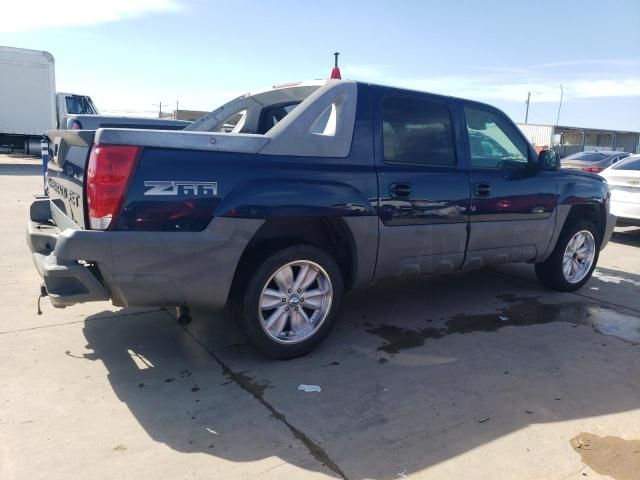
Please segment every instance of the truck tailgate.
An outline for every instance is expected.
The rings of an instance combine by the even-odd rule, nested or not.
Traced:
[[[52,215],[55,222],[60,228],[85,228],[85,191],[84,187],[85,173],[90,152],[94,139],[95,131],[85,130],[59,130],[48,132],[51,152],[46,179],[50,198]]]

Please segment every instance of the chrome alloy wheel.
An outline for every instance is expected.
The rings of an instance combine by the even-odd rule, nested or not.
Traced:
[[[563,256],[563,274],[565,279],[571,283],[578,283],[583,280],[590,270],[594,262],[596,251],[596,243],[594,237],[590,231],[586,230],[581,230],[574,235],[568,243]]]
[[[280,343],[292,344],[301,342],[315,334],[324,322],[331,308],[333,293],[331,281],[326,271],[317,263],[307,260],[301,260],[288,263],[277,270],[266,283],[260,296],[260,303],[258,307],[261,324],[265,332],[274,340]]]

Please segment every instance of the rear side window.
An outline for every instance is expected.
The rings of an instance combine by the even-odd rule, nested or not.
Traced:
[[[435,101],[419,99],[402,96],[390,96],[383,101],[382,116],[384,159],[386,163],[412,164],[430,166],[452,166],[456,165],[454,142],[449,111],[445,104]]]
[[[464,108],[469,139],[471,162],[473,168],[517,168],[526,167],[528,163],[528,149],[525,141],[517,132],[515,127],[503,117],[493,112],[471,107]]]

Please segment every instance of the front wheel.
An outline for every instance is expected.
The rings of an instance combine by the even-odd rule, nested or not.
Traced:
[[[337,320],[339,313],[343,291],[343,282],[340,270],[334,259],[324,251],[314,246],[301,245],[290,247],[275,253],[262,262],[257,268],[243,293],[239,313],[239,318],[252,344],[263,353],[273,358],[282,359],[291,358],[308,353],[324,340]]]
[[[596,266],[599,255],[600,238],[596,227],[591,221],[580,221],[564,228],[550,257],[544,262],[536,264],[535,268],[538,279],[545,286],[561,291],[573,291],[582,287],[590,278]]]

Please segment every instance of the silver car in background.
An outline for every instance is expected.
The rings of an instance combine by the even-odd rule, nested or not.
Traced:
[[[600,173],[605,169],[631,155],[630,153],[618,151],[583,151],[568,156],[561,159],[561,167],[564,168],[578,169],[593,173]]]
[[[618,223],[634,225],[640,226],[640,154],[636,154],[628,157],[603,171],[600,175],[606,179],[609,185],[609,189],[611,194],[611,203],[610,208],[612,213],[618,217]]]

